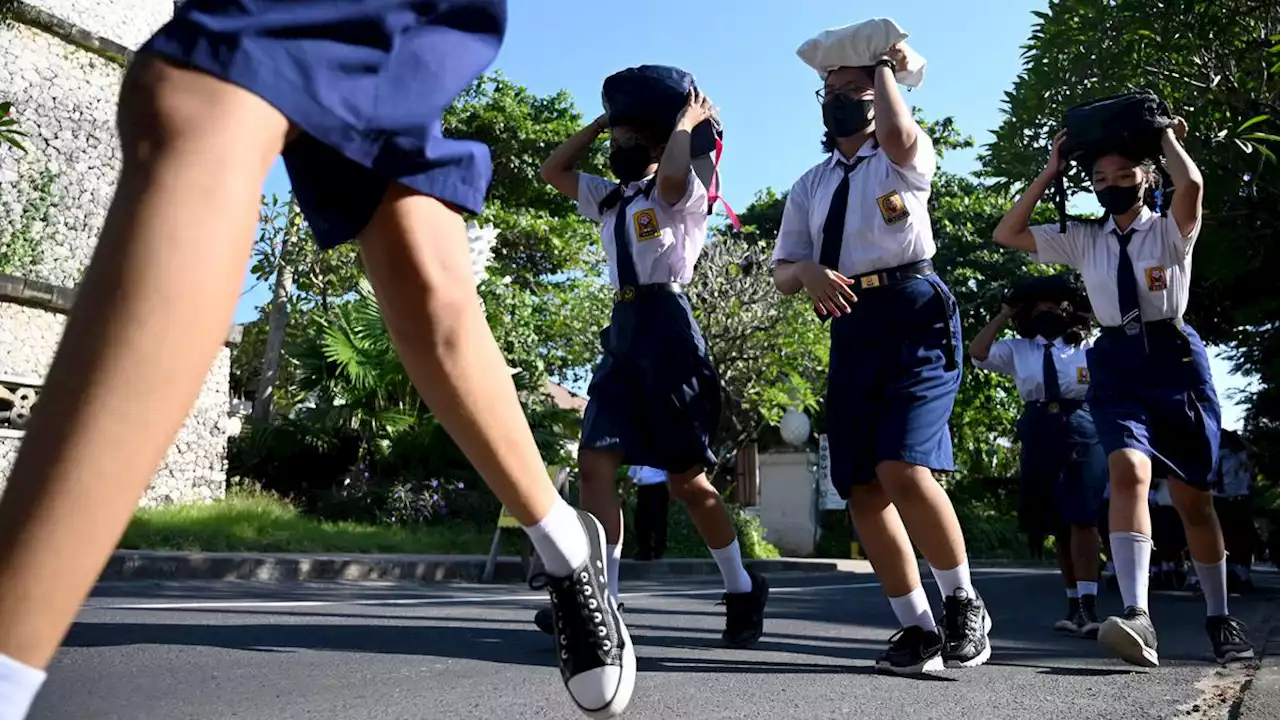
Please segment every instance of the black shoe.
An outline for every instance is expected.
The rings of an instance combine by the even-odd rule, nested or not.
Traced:
[[[988,635],[992,625],[990,617],[981,598],[977,596],[972,597],[962,588],[958,588],[954,593],[943,600],[943,631],[944,641],[942,655],[946,666],[950,668],[970,668],[982,665],[989,659],[991,652]]]
[[[752,581],[752,589],[744,593],[725,593],[722,597],[722,602],[726,607],[726,625],[721,637],[729,647],[740,648],[750,647],[762,637],[764,626],[764,610],[768,600],[769,588],[767,581],[761,576],[751,571],[747,571]]]
[[[551,607],[547,606],[537,611],[534,618],[534,622],[537,628],[545,634],[550,635],[554,635],[553,615]],[[617,608],[620,614],[625,608],[625,604],[618,603]]]
[[[1096,613],[1096,595],[1083,595],[1080,599],[1080,609],[1075,621],[1078,634],[1089,639],[1095,639],[1098,635],[1101,623]]]
[[[1247,629],[1243,623],[1227,614],[1220,616],[1211,616],[1206,619],[1206,630],[1212,642],[1215,657],[1219,663],[1227,663],[1239,660],[1251,659],[1255,657],[1254,649],[1247,639]]]
[[[563,681],[571,697],[582,712],[593,718],[614,718],[626,710],[633,693],[636,675],[636,656],[626,626],[608,590],[604,531],[598,521],[588,513],[579,510],[579,518],[588,540],[590,558],[569,577],[555,578],[541,572],[530,580],[530,587],[534,589],[548,588],[550,593],[553,635]]]
[[[1156,632],[1148,612],[1138,607],[1128,607],[1121,617],[1110,617],[1101,625],[1098,635],[1098,643],[1132,665],[1154,668],[1159,666]]]
[[[1054,627],[1056,631],[1071,633],[1079,633],[1079,628],[1077,621],[1080,610],[1080,600],[1077,598],[1069,598],[1067,614],[1064,618],[1055,622]]]
[[[936,632],[924,630],[916,625],[901,630],[891,637],[889,648],[876,659],[875,671],[904,675],[913,675],[940,671],[944,669],[942,637]]]

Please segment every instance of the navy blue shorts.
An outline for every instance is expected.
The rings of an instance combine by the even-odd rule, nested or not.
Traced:
[[[492,62],[500,47],[506,27],[506,0],[456,0],[449,2],[403,0],[189,0],[178,7],[174,16],[140,50],[202,71],[254,93],[283,113],[301,132],[282,152],[294,192],[320,246],[329,248],[353,239],[368,223],[393,181],[463,210],[479,213],[492,175],[489,151],[482,143],[444,138],[441,131],[442,113]]]
[[[1091,379],[1087,398],[1103,446],[1108,455],[1120,449],[1136,449],[1153,459],[1153,477],[1177,477],[1196,489],[1208,491],[1211,487],[1210,476],[1216,464],[1220,439],[1221,411],[1211,375],[1208,357],[1200,338],[1190,326],[1178,327],[1171,323],[1147,324],[1145,347],[1143,336],[1129,336],[1119,331],[1106,330],[1086,353]]]
[[[913,278],[900,284],[861,291],[851,313],[832,320],[828,385],[825,403],[825,426],[830,448],[832,484],[840,496],[847,499],[853,487],[875,481],[877,465],[884,461],[901,461],[943,472],[954,469],[949,419],[961,381],[960,328],[956,300],[937,274],[922,278]]]
[[[712,448],[721,412],[720,379],[709,359],[704,339],[695,320],[687,295],[667,292],[640,293],[633,301],[615,303],[610,325],[600,333],[604,355],[590,382],[581,448],[621,452],[624,465],[641,465],[676,473],[715,466],[716,458]]]
[[[1018,435],[1021,445],[1021,475],[1019,499],[1019,518],[1022,531],[1034,535],[1052,535],[1071,525],[1094,527],[1098,524],[1108,480],[1107,461],[1089,410],[1081,402],[1058,402],[1058,413],[1045,403],[1029,404],[1018,422]]]

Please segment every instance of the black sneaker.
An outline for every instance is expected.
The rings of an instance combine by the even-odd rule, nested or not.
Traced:
[[[1080,609],[1075,621],[1077,631],[1081,636],[1092,639],[1096,638],[1101,627],[1101,623],[1096,613],[1096,595],[1083,595],[1080,599]]]
[[[1068,609],[1065,617],[1055,622],[1054,627],[1055,631],[1070,633],[1075,633],[1079,632],[1079,627],[1077,623],[1077,619],[1080,611],[1080,600],[1077,598],[1068,598]]]
[[[1156,632],[1148,612],[1138,607],[1127,607],[1122,617],[1109,617],[1101,626],[1098,633],[1098,643],[1128,663],[1138,666],[1153,668],[1159,666]]]
[[[726,607],[726,624],[721,639],[729,646],[735,648],[743,648],[751,646],[759,640],[763,633],[764,619],[764,610],[768,600],[769,588],[767,581],[761,576],[751,571],[747,571],[752,581],[752,589],[745,593],[725,593],[722,597],[722,602]]]
[[[991,619],[980,596],[971,597],[963,588],[958,588],[954,593],[943,600],[943,643],[942,657],[947,668],[970,668],[982,665],[989,659],[991,652],[988,635],[992,626]]]
[[[553,614],[550,606],[538,610],[535,615],[534,622],[537,628],[545,634],[554,636]],[[617,607],[620,614],[625,608],[625,604],[618,602]]]
[[[1247,629],[1243,623],[1227,614],[1220,616],[1211,616],[1206,619],[1206,630],[1212,642],[1215,657],[1219,663],[1227,663],[1239,660],[1251,659],[1255,657],[1254,649],[1247,639]]]
[[[917,626],[911,626],[901,630],[891,637],[889,648],[876,659],[875,671],[902,675],[912,675],[942,671],[944,667],[942,638],[937,632],[925,630]]]
[[[604,531],[598,521],[588,513],[579,510],[578,515],[588,540],[590,558],[569,577],[555,578],[541,572],[530,580],[530,587],[534,589],[548,588],[550,593],[553,635],[563,681],[571,697],[582,712],[592,718],[615,718],[628,707],[634,689],[636,674],[636,659],[633,645],[616,603],[608,593]]]

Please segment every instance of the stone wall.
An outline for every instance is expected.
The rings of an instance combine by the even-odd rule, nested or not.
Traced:
[[[116,133],[117,97],[126,62],[146,38],[173,15],[174,0],[0,0],[0,102],[13,102],[13,116],[28,134],[26,153],[0,146],[0,177],[17,178],[0,184],[0,274],[0,293],[0,488],[11,469],[23,433],[12,421],[16,395],[19,405],[37,393],[56,349],[74,292],[93,252],[120,170],[120,150]],[[143,500],[144,505],[206,500],[222,496],[226,488],[226,443],[230,405],[229,389],[230,349],[223,348],[207,379],[197,402]]]

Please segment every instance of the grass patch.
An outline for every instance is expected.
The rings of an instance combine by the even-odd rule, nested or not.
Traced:
[[[137,512],[125,533],[120,547],[126,549],[221,552],[370,553],[434,554],[488,554],[494,527],[483,528],[460,523],[410,527],[327,521],[304,515],[286,501],[274,495],[259,492],[233,491],[226,499],[211,503],[142,509]],[[503,554],[512,555],[519,553],[518,533],[504,533]]]

